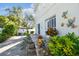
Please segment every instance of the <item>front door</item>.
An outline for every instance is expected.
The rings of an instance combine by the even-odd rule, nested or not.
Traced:
[[[40,34],[40,24],[38,24],[38,34]]]

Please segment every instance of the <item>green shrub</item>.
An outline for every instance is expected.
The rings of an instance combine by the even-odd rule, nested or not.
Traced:
[[[73,44],[76,55],[79,55],[79,36],[77,36],[74,32],[72,33],[68,33],[66,36],[71,39],[71,41],[75,42],[74,43],[74,46]]]
[[[78,52],[79,46],[79,37],[77,36],[73,33],[68,33],[67,35],[63,36],[59,37],[61,36],[58,36],[50,37],[50,40],[48,42],[48,47],[51,55],[61,56],[65,55],[63,56],[66,56],[79,55],[79,50]],[[72,38],[72,36],[73,36],[73,37]]]
[[[6,33],[8,36],[12,36],[16,34],[16,29],[17,29],[15,24],[12,22],[11,22],[6,25],[5,26],[2,31],[2,33]]]
[[[0,31],[0,35],[2,32],[3,31]]]
[[[4,27],[5,25],[9,20],[8,18],[4,16],[0,16],[0,27]]]
[[[7,34],[0,34],[0,43],[4,42],[8,37]]]
[[[24,35],[29,36],[30,35],[29,32],[25,32]]]
[[[0,33],[0,43],[4,41],[4,39],[2,38],[4,38]]]
[[[12,22],[11,22],[6,25],[5,26],[3,29],[1,34],[0,35],[0,43],[6,40],[8,40],[6,39],[16,34],[16,29],[17,29],[16,25]]]
[[[56,36],[52,37],[51,37],[48,44],[49,49],[51,54],[54,55],[59,55],[57,56],[62,55],[73,55],[72,51],[70,50],[74,47],[72,47],[73,42],[71,41],[70,40],[70,39],[64,36],[60,37]]]

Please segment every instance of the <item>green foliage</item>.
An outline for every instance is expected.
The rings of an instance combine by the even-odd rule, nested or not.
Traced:
[[[11,15],[7,16],[7,18],[11,21],[15,22],[17,18],[15,16]]]
[[[24,19],[22,15],[22,8],[20,7],[14,7],[10,9],[11,8],[8,8],[4,10],[9,12],[8,15],[9,16],[0,16],[0,27],[4,28],[3,29],[1,33],[0,31],[0,42],[2,42],[6,40],[7,38],[12,36],[16,34],[17,36],[16,32],[17,34],[17,30],[18,30],[20,26],[26,27],[27,31],[29,27],[30,28],[27,24],[29,22],[25,23],[27,22],[23,21]],[[34,20],[33,16],[31,14],[28,18],[28,20]],[[26,36],[30,36],[29,35],[28,31],[27,33],[25,33]],[[26,19],[26,18],[25,17],[25,19]]]
[[[18,25],[18,21],[16,16],[10,15],[6,17],[8,18],[8,19],[13,22],[17,25]]]
[[[73,42],[76,42],[79,37],[73,32],[74,33],[69,33],[65,35],[70,38]]]
[[[4,16],[0,16],[0,27],[2,27],[10,20],[8,18]]]
[[[30,35],[29,32],[25,32],[24,35],[29,36]]]
[[[48,47],[51,54],[52,55],[61,56],[65,55],[63,56],[68,56],[79,55],[79,50],[78,52],[79,46],[79,37],[77,37],[74,33],[70,33],[64,36],[59,37],[59,36],[50,37],[50,40],[48,42]]]
[[[15,24],[12,22],[10,22],[6,25],[5,26],[2,31],[2,33],[6,33],[7,35],[12,36],[16,33],[16,28],[17,28]]]
[[[0,36],[0,43],[5,42],[3,41],[7,40],[8,36],[6,33],[1,33]]]
[[[7,16],[7,17],[9,20],[10,21],[14,22],[19,28],[20,24],[20,21],[19,21],[17,16],[11,15]]]
[[[6,40],[8,40],[6,39],[16,34],[16,29],[17,29],[16,25],[12,22],[10,22],[6,25],[5,25],[3,29],[1,34],[0,35],[0,43]]]
[[[19,27],[21,25],[22,17],[22,8],[20,7],[14,7],[16,6],[12,7],[11,9],[9,8],[7,8],[4,10],[10,12],[8,14],[10,15],[8,17],[11,21],[13,18],[13,22],[16,17],[17,19],[17,23]]]
[[[0,31],[0,35],[2,32],[3,31]]]
[[[79,36],[77,36],[74,32],[72,33],[68,33],[66,36],[70,38],[72,42],[73,40],[74,44],[74,46],[73,44],[76,55],[79,55]]]

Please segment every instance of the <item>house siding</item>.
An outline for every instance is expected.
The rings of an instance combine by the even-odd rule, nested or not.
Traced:
[[[59,35],[64,35],[68,33],[69,32],[74,32],[79,35],[79,4],[75,3],[60,3],[54,4],[56,3],[50,4],[52,3],[48,4],[47,3],[45,4],[39,4],[39,5],[35,14],[36,14],[35,18],[36,24],[36,34],[38,32],[37,25],[38,24],[40,23],[40,34],[44,36],[46,35],[45,32],[47,29],[47,25],[45,21],[47,19],[55,15],[56,15],[56,27],[59,32]],[[69,27],[61,27],[61,23],[63,22],[66,23],[66,21],[61,17],[63,16],[61,16],[64,11],[67,11],[68,10],[69,17],[74,17],[75,15],[76,19],[75,23],[77,26],[78,27],[73,29]]]

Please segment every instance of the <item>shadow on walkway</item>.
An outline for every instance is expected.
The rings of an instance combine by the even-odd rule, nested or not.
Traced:
[[[0,43],[0,56],[22,56],[23,55],[23,51],[21,49],[21,45],[20,45],[24,37],[22,37],[16,36],[18,37],[14,37],[2,43]],[[16,38],[17,38],[17,39],[16,40]]]

